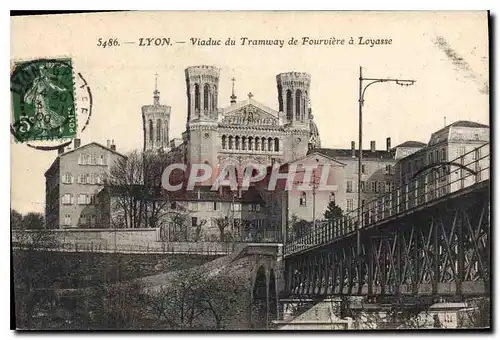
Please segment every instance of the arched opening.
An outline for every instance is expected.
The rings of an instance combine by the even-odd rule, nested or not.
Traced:
[[[266,329],[267,324],[268,320],[268,299],[267,290],[268,288],[266,280],[265,270],[262,265],[258,270],[255,279],[252,291],[251,316],[251,329]]]
[[[247,137],[243,136],[242,139],[242,150],[247,150]]]
[[[236,136],[235,139],[235,150],[239,150],[240,148],[240,140],[239,136]]]
[[[161,142],[162,138],[162,124],[161,119],[157,119],[157,133],[156,138],[157,142]]]
[[[209,106],[209,86],[210,85],[206,84],[204,86],[204,106],[203,106],[205,110],[208,110]]]
[[[233,137],[231,136],[229,136],[228,141],[228,149],[231,149],[229,150],[233,149]]]
[[[272,325],[272,321],[273,321],[278,319],[278,307],[276,283],[275,275],[273,270],[271,270],[270,273],[269,283],[268,290],[269,307],[268,312],[268,325]]]
[[[261,151],[266,151],[266,138],[264,137],[262,137],[262,140]]]
[[[260,143],[260,139],[261,138],[257,137],[255,139],[255,149],[256,151],[260,151],[261,150]]]
[[[154,132],[153,121],[151,120],[149,120],[149,139],[152,143],[154,139]]]
[[[248,137],[248,150],[253,150],[253,139],[252,137]]]
[[[287,90],[286,93],[286,111],[287,120],[291,121],[292,119],[293,121],[293,111],[292,94],[291,90]]]
[[[268,151],[273,151],[273,140],[272,138],[268,138]]]
[[[200,110],[200,92],[199,85],[197,84],[195,84],[194,93],[195,91],[195,110],[198,111]]]
[[[168,143],[168,124],[167,121],[164,125],[164,129],[163,138],[165,143]]]
[[[279,140],[280,139],[276,138],[274,140],[274,151],[278,152],[279,150]]]
[[[213,87],[213,91],[211,99],[212,101],[212,109],[215,110],[216,110],[217,106],[217,87],[215,84]]]
[[[226,149],[227,138],[226,135],[223,135],[222,138],[222,149]]]
[[[298,89],[297,91],[296,89],[295,104],[295,116],[296,120],[301,120],[301,112],[302,96],[302,92]]]

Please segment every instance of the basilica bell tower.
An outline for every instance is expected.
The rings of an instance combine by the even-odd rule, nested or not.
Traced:
[[[158,75],[156,73],[155,84],[155,89],[153,93],[153,105],[144,105],[142,108],[143,130],[144,141],[143,146],[143,151],[165,151],[168,149],[169,135],[169,126],[171,107],[166,105],[161,105],[160,102],[159,92],[157,86]]]
[[[187,161],[192,164],[197,163],[204,163],[213,166],[217,166],[217,143],[218,137],[217,133],[218,119],[218,94],[219,76],[220,70],[214,66],[200,65],[186,68],[185,72],[187,93],[187,117],[186,128],[188,141],[187,156]]]

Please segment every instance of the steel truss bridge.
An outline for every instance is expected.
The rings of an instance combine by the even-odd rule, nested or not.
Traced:
[[[284,295],[293,298],[321,298],[334,295],[356,295],[379,297],[483,296],[489,294],[490,286],[490,145],[487,143],[449,162],[439,162],[420,171],[408,182],[394,190],[362,206],[359,214],[354,210],[335,222],[321,224],[308,234],[286,243],[284,249],[286,286]],[[358,215],[362,217],[358,228]]]

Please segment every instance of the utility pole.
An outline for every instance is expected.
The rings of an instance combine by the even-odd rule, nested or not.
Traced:
[[[357,191],[357,205],[358,203],[357,212],[358,227],[357,230],[357,253],[358,257],[361,256],[361,229],[362,225],[361,206],[361,192],[362,148],[362,111],[364,103],[364,95],[367,88],[371,85],[376,83],[389,82],[393,82],[401,86],[409,86],[413,85],[416,81],[412,79],[383,78],[364,78],[362,74],[362,68],[360,65],[359,72],[359,95],[358,99],[359,107],[359,116],[358,120],[359,124],[358,131],[359,140],[358,153],[358,176],[357,180],[358,184]],[[368,81],[368,84],[364,85],[363,81]]]

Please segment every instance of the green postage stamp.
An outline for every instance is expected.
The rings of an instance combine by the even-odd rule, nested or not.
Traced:
[[[71,139],[76,136],[77,122],[75,111],[75,91],[73,75],[73,69],[71,59],[39,59],[35,60],[14,63],[10,78],[12,102],[13,120],[11,131],[17,142],[38,141],[51,141],[63,139]]]

